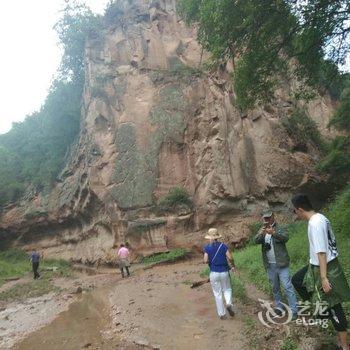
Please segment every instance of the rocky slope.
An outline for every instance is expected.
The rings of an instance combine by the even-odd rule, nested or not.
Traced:
[[[46,195],[39,193],[32,200],[26,200],[2,213],[1,224],[2,237],[19,246],[39,245],[49,255],[90,263],[95,263],[114,260],[113,246],[127,240],[136,252],[146,253],[165,249],[166,245],[200,244],[201,233],[210,225],[218,225],[230,241],[238,241],[248,233],[247,223],[254,221],[261,208],[268,205],[283,212],[290,196],[296,189],[306,189],[311,193],[321,197],[327,195],[328,181],[313,170],[320,153],[312,143],[289,135],[284,123],[297,107],[292,98],[292,87],[285,83],[271,103],[244,114],[234,106],[235,97],[230,80],[231,68],[229,64],[215,72],[208,73],[202,64],[208,57],[197,43],[195,29],[186,27],[176,14],[176,0],[138,0],[133,2],[119,1],[123,13],[104,34],[103,40],[91,39],[86,49],[87,68],[80,137],[70,151],[69,159],[52,192]],[[183,186],[191,196],[195,205],[194,211],[184,207],[171,214],[159,213],[156,202],[174,186]],[[320,96],[304,107],[325,137],[332,137],[327,125],[333,108],[330,98]]]

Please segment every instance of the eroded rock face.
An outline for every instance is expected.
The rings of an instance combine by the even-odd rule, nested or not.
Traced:
[[[127,240],[135,251],[144,253],[165,249],[167,244],[189,244],[186,235],[192,232],[191,240],[196,242],[209,225],[218,225],[231,241],[238,241],[248,232],[241,223],[254,220],[262,207],[269,205],[279,210],[283,209],[291,194],[297,188],[311,188],[328,181],[313,170],[319,156],[317,149],[310,144],[303,152],[298,151],[282,124],[294,108],[288,89],[281,89],[272,103],[243,114],[235,106],[229,66],[211,74],[203,71],[201,64],[207,57],[197,42],[195,29],[186,27],[176,14],[176,1],[169,0],[155,1],[137,0],[130,6],[128,1],[120,1],[124,14],[105,34],[103,41],[89,43],[86,49],[87,66],[81,132],[78,140],[72,148],[70,158],[50,196],[40,194],[35,198],[5,212],[2,216],[2,227],[10,238],[16,237],[16,244],[29,246],[34,243],[45,249],[48,255],[90,263],[114,261],[115,257],[113,246]],[[155,207],[158,199],[163,196],[174,186],[183,186],[192,196],[196,208],[193,212],[159,216]],[[333,109],[331,101],[325,97],[320,97],[307,106],[311,118],[315,120],[324,136],[332,136],[326,127]]]

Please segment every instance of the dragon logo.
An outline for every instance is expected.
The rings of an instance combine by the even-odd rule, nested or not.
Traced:
[[[292,319],[293,313],[292,315],[292,311],[287,304],[281,303],[284,309],[282,310],[281,308],[281,314],[277,314],[273,307],[271,302],[266,300],[260,299],[258,299],[260,303],[260,304],[264,310],[263,310],[258,313],[258,317],[261,323],[267,327],[270,328],[274,325],[288,324]]]

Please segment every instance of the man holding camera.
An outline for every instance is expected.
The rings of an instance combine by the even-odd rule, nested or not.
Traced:
[[[277,316],[282,315],[283,307],[281,299],[281,293],[280,286],[282,283],[288,302],[289,306],[293,314],[292,316],[292,320],[298,319],[298,311],[296,295],[291,280],[289,266],[290,258],[285,244],[289,239],[287,234],[284,229],[276,224],[274,216],[271,210],[264,210],[262,214],[263,226],[259,231],[255,237],[255,244],[262,244],[262,254],[264,266],[267,271],[276,306],[275,312]]]

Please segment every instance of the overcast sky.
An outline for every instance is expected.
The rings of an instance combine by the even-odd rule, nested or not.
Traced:
[[[55,32],[52,28],[60,16],[60,12],[68,0],[19,0],[15,1],[7,0],[0,3],[0,43],[1,47],[0,62],[0,133],[5,133],[10,129],[13,121],[21,121],[29,114],[40,108],[46,96],[53,77],[59,65],[61,53],[57,44],[58,40]],[[109,0],[86,0],[85,3],[95,12],[102,13]]]

